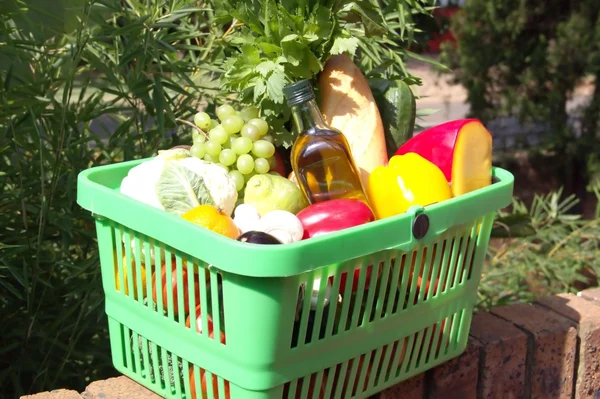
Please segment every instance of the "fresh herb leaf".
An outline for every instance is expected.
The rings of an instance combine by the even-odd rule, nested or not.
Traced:
[[[348,53],[354,55],[358,46],[359,42],[358,38],[350,37],[339,37],[336,38],[330,51],[330,54],[335,55],[344,53]]]

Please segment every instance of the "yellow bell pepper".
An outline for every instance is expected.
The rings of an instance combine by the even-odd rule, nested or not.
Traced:
[[[368,181],[367,194],[377,219],[385,218],[406,212],[410,206],[416,205],[425,206],[452,198],[451,189],[443,173],[437,166],[415,153],[393,156],[389,161],[388,166],[379,166],[372,171]]]

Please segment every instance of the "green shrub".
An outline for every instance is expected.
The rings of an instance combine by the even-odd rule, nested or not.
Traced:
[[[166,2],[133,0],[7,0],[0,2],[0,315],[0,396],[12,398],[22,395],[62,387],[83,390],[90,381],[116,374],[111,362],[94,227],[91,215],[76,204],[76,177],[80,171],[97,165],[151,156],[160,149],[191,141],[191,134],[180,123],[201,108],[213,111],[216,102],[237,100],[220,90],[224,52],[237,51],[235,43],[226,43],[225,32],[229,26],[217,23],[209,2],[193,0],[174,0]],[[412,40],[413,14],[430,12],[431,0],[387,0],[380,11],[374,1],[346,2],[358,18],[347,25],[360,39],[358,62],[367,71],[400,73],[412,83],[418,82],[418,78],[408,76],[402,60],[408,55],[398,43]],[[379,31],[378,39],[366,33],[367,27]],[[393,62],[382,62],[390,56]]]
[[[597,207],[595,218],[589,221],[569,212],[578,201],[574,194],[565,198],[560,190],[546,195],[537,195],[529,207],[519,200],[514,200],[510,212],[500,211],[492,234],[497,239],[492,239],[479,290],[479,309],[486,309],[495,306],[518,302],[532,302],[536,297],[564,292],[575,292],[581,288],[600,284],[600,202]],[[596,197],[600,200],[600,186],[595,191]]]

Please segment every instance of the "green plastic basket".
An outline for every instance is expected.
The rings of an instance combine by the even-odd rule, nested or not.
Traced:
[[[81,173],[78,179],[78,203],[95,217],[113,360],[117,370],[166,398],[298,399],[311,398],[364,398],[461,354],[466,345],[483,262],[496,210],[510,204],[513,188],[513,175],[494,167],[494,185],[425,208],[413,207],[407,213],[309,240],[278,246],[263,246],[234,241],[119,193],[120,183],[130,170],[145,159],[92,168]],[[163,290],[163,272],[167,281],[174,281],[179,288]],[[199,323],[194,319],[198,305],[200,312]]]

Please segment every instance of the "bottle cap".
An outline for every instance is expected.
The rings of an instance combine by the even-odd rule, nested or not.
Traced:
[[[283,88],[283,92],[287,100],[287,104],[291,107],[311,100],[315,97],[311,83],[309,79],[304,79],[288,85]]]

